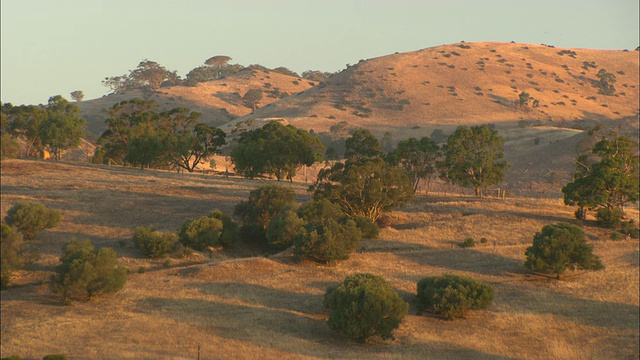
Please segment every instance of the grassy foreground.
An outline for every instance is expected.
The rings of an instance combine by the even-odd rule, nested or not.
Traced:
[[[563,206],[561,200],[538,200],[515,198],[506,200],[420,196],[411,204],[390,214],[378,240],[364,240],[360,250],[348,260],[329,267],[307,262],[297,263],[287,252],[266,258],[242,248],[216,254],[211,259],[196,253],[189,258],[154,261],[143,258],[129,241],[133,228],[145,224],[172,231],[186,218],[204,215],[215,208],[228,212],[252,190],[266,182],[76,164],[11,160],[2,162],[2,218],[14,203],[30,198],[63,212],[63,222],[56,228],[38,234],[33,242],[42,250],[39,261],[20,273],[15,280],[18,286],[1,294],[1,356],[18,355],[36,360],[49,353],[65,353],[72,359],[196,359],[200,350],[200,359],[308,359],[333,358],[402,359],[471,359],[494,358],[517,359],[633,359],[639,357],[638,240],[609,241],[609,232],[587,225],[584,230],[606,267],[605,271],[569,273],[559,281],[531,274],[523,265],[525,248],[530,246],[534,233],[550,222],[572,221],[574,209]],[[326,327],[327,311],[321,306],[325,289],[354,272],[371,272],[385,277],[412,307],[396,333],[396,341],[373,340],[365,345],[343,338]],[[121,263],[133,271],[123,291],[88,302],[65,306],[46,284],[60,256],[60,246],[73,237],[90,239],[97,247],[110,246],[118,251]],[[467,318],[449,322],[416,312],[416,283],[421,277],[446,273],[465,274],[494,285],[496,298],[488,310],[473,313]],[[466,237],[487,238],[487,243],[464,249],[458,246]],[[301,202],[309,198],[304,183],[282,184],[295,188]],[[637,209],[627,209],[629,215],[638,218]],[[144,273],[136,273],[141,266],[148,270]]]

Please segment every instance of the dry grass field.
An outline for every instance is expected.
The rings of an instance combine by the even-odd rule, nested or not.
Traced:
[[[561,221],[572,221],[574,209],[563,206],[561,200],[510,198],[503,200],[455,196],[445,197],[420,195],[410,204],[387,215],[388,226],[381,230],[379,240],[364,240],[360,249],[349,260],[330,266],[295,261],[287,252],[267,257],[242,246],[207,257],[197,253],[185,259],[171,258],[171,263],[145,259],[128,241],[135,226],[152,225],[160,229],[174,230],[185,218],[205,215],[215,207],[228,212],[253,189],[267,182],[100,166],[86,164],[8,160],[2,162],[1,182],[2,218],[16,201],[34,199],[63,212],[63,222],[57,227],[38,234],[32,243],[42,249],[39,261],[17,274],[15,288],[1,292],[1,356],[19,355],[28,359],[39,359],[50,353],[65,353],[72,359],[197,359],[218,359],[618,359],[637,359],[639,355],[638,240],[609,241],[610,232],[587,224],[583,229],[607,268],[601,272],[570,272],[559,281],[530,273],[523,265],[525,249],[543,225]],[[411,306],[409,313],[395,333],[396,341],[373,339],[364,345],[341,337],[326,326],[327,310],[322,307],[322,298],[327,286],[335,284],[353,272],[371,272],[385,277]],[[122,292],[64,307],[61,298],[52,293],[46,282],[58,261],[61,246],[72,237],[90,239],[96,247],[112,246],[120,255],[120,262],[132,271]],[[427,315],[416,315],[415,286],[421,277],[447,273],[466,274],[494,285],[495,301],[487,310],[474,312],[465,319],[447,321]],[[466,237],[487,238],[489,242],[465,249],[458,246]],[[305,183],[281,184],[295,189],[300,203],[308,198]],[[629,215],[638,218],[638,209],[627,209]],[[138,274],[140,266],[148,270]]]

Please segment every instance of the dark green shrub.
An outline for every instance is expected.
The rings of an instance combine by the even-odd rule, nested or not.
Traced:
[[[473,247],[477,244],[476,243],[474,239],[469,237],[464,240],[460,246],[464,248]]]
[[[330,309],[328,324],[331,329],[339,331],[343,335],[363,341],[372,336],[378,335],[384,339],[393,339],[393,330],[397,328],[408,311],[410,307],[382,277],[370,274],[354,274],[347,277],[344,282],[336,286],[328,288],[323,300],[323,305]]]
[[[320,221],[323,219],[331,219],[340,222],[345,216],[338,204],[333,203],[327,199],[321,199],[317,200],[313,199],[312,200],[302,205],[298,210],[298,215],[307,222]]]
[[[2,289],[6,289],[9,285],[14,271],[20,269],[24,263],[24,258],[25,246],[22,234],[15,232],[12,228],[5,224],[1,224],[0,245],[0,258],[1,262],[0,269],[0,284]]]
[[[61,264],[56,267],[56,273],[52,279],[52,286],[54,291],[62,295],[66,304],[72,299],[79,300],[89,300],[93,297],[105,293],[116,292],[123,288],[126,282],[127,268],[117,266],[117,254],[112,248],[105,248],[95,251],[93,246],[89,240],[80,241],[73,239],[63,247],[63,253],[60,259]]]
[[[245,242],[258,245],[265,246],[267,242],[265,229],[258,222],[254,224],[246,224],[241,226],[239,230],[240,230],[240,236]]]
[[[615,241],[620,240],[621,240],[623,236],[620,232],[617,231],[613,231],[610,235],[610,239]]]
[[[146,227],[142,226],[135,228],[133,238],[134,246],[138,249],[142,250],[147,257],[154,259],[165,257],[173,248],[178,239],[177,234],[170,232],[160,232],[156,230],[151,226]]]
[[[362,236],[360,231],[352,220],[348,220],[343,224],[331,219],[323,219],[325,220],[311,222],[307,223],[294,239],[294,250],[296,255],[306,258],[325,263],[330,263],[335,261],[348,259],[350,254],[359,246]]]
[[[22,201],[10,208],[5,219],[6,224],[15,228],[23,234],[28,239],[33,239],[36,233],[45,229],[57,226],[61,220],[61,212],[45,207],[42,203],[34,201]]]
[[[146,272],[146,268],[141,266],[141,267],[138,268],[138,273],[144,273]]]
[[[635,226],[635,222],[632,220],[630,220],[626,222],[622,222],[621,226],[620,227],[620,231],[621,233],[629,236],[634,239],[638,239],[640,234],[640,230],[639,228]]]
[[[624,215],[622,210],[618,208],[610,208],[605,207],[597,209],[596,217],[601,225],[607,228],[616,228],[620,227]]]
[[[44,358],[43,356],[43,360],[67,360],[67,356],[63,354],[52,354],[48,355],[47,354]]]
[[[533,241],[533,246],[529,247],[525,252],[526,258],[525,266],[533,271],[555,274],[559,280],[561,274],[565,272],[567,268],[573,269],[577,268],[587,270],[599,270],[605,268],[598,257],[592,253],[593,246],[586,243],[584,233],[581,229],[573,225],[565,223],[545,225],[541,232],[535,234]]]
[[[234,215],[239,216],[244,224],[253,224],[260,223],[265,231],[269,223],[285,206],[295,204],[295,194],[292,189],[277,185],[265,185],[250,192],[249,199],[236,205],[234,211]]]
[[[466,276],[452,275],[444,275],[435,277],[427,277],[420,280],[417,285],[418,306],[419,310],[426,310],[450,320],[464,316],[467,311],[472,310],[484,309],[490,306],[493,300],[494,294],[493,288],[489,285]]]
[[[218,210],[214,210],[207,216],[196,219],[192,219],[188,220],[182,224],[178,231],[178,236],[179,240],[182,244],[195,250],[202,251],[206,249],[210,246],[230,246],[239,240],[240,236],[240,232],[236,223],[227,215]]]
[[[0,144],[0,160],[3,160],[7,158],[15,158],[20,156],[21,152],[21,147],[19,143],[8,134],[2,134]]]
[[[480,240],[480,243],[484,244],[488,242],[488,239],[484,237],[483,236]]]
[[[295,237],[300,231],[305,221],[299,217],[295,208],[291,206],[288,206],[281,211],[270,221],[265,234],[269,247],[275,250],[280,250],[285,249],[291,246]]]
[[[369,239],[376,239],[379,234],[379,228],[377,224],[370,219],[362,216],[357,216],[353,219],[357,227],[362,233],[362,237]]]

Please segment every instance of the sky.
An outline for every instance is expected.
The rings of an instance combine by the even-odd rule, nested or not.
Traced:
[[[110,91],[101,82],[107,77],[127,74],[145,59],[154,61],[183,77],[213,55],[230,55],[232,64],[260,64],[270,68],[283,66],[300,73],[306,70],[339,71],[360,60],[458,42],[489,41],[548,44],[558,47],[632,50],[639,46],[639,6],[636,0],[316,0],[1,0],[0,101],[21,104],[46,103],[49,97],[59,94],[70,100],[70,91],[82,90],[86,100],[101,97]]]

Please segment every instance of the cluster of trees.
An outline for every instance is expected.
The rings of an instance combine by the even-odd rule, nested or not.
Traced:
[[[176,71],[169,71],[163,66],[154,61],[143,59],[134,70],[130,70],[128,74],[124,74],[120,76],[106,77],[102,83],[111,90],[113,94],[118,94],[130,89],[138,89],[148,94],[155,92],[163,85],[174,85],[179,83],[180,79]]]
[[[84,126],[86,121],[79,116],[79,108],[62,97],[58,95],[49,98],[47,106],[26,105],[14,106],[10,103],[1,104],[1,118],[2,148],[3,157],[19,155],[19,148],[15,139],[21,139],[25,144],[25,152],[26,156],[43,158],[46,150],[53,159],[59,160],[65,150],[77,147],[80,143],[84,135]]]
[[[576,166],[573,181],[565,185],[562,189],[565,205],[579,206],[575,214],[577,219],[586,220],[587,210],[596,211],[596,216],[605,226],[614,228],[619,226],[624,215],[624,203],[638,201],[639,194],[638,142],[615,133],[610,133],[597,141],[590,152],[580,155],[576,160]],[[593,136],[599,131],[600,126],[589,132]]]
[[[226,134],[220,129],[196,122],[200,119],[200,114],[185,108],[176,108],[166,111],[157,112],[155,103],[151,100],[134,99],[115,104],[109,111],[110,118],[106,120],[107,129],[98,140],[98,146],[95,153],[94,162],[103,163],[129,164],[143,168],[154,166],[167,166],[175,168],[182,168],[190,172],[194,170],[196,166],[218,152],[225,143]]]

